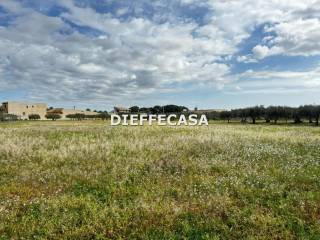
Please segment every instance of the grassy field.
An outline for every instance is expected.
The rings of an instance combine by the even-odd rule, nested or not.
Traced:
[[[97,122],[58,122],[22,122],[10,124],[0,124],[0,239],[320,239],[320,128],[301,126],[283,126],[218,124],[202,127],[110,127],[107,123]]]

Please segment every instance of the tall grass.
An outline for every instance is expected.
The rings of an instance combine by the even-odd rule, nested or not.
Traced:
[[[320,129],[311,127],[234,125],[217,124],[206,127],[110,127],[105,123],[83,122],[47,122],[27,123],[21,123],[0,125],[0,239],[320,239]]]

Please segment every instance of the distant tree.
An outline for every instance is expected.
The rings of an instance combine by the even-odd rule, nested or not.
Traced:
[[[70,114],[66,115],[66,119],[67,118],[80,121],[86,118],[86,115],[81,113],[77,113],[75,114]]]
[[[305,106],[300,106],[298,110],[299,114],[302,118],[306,118],[309,122],[309,123],[313,123],[313,119],[314,120],[317,127],[319,124],[320,106],[320,105],[303,105]]]
[[[137,106],[133,106],[129,108],[130,112],[133,113],[138,113],[139,111],[139,107]]]
[[[0,121],[15,121],[19,120],[18,116],[13,114],[9,114],[2,112],[0,112]]]
[[[110,118],[110,116],[107,111],[102,112],[101,110],[97,115],[90,115],[85,117],[88,118],[92,118],[97,119],[106,120]]]
[[[297,124],[302,123],[301,116],[301,112],[300,114],[299,108],[294,108],[292,112],[292,118],[294,119],[294,123]]]
[[[183,110],[188,110],[188,108],[184,106],[172,105],[166,105],[162,107],[165,113],[177,113],[185,111]]]
[[[312,105],[303,105],[305,106],[300,106],[299,109],[299,115],[303,118],[307,119],[309,122],[310,123],[314,122],[313,121],[314,116],[315,118],[314,113],[314,106]]]
[[[319,126],[320,112],[320,105],[316,106],[315,105],[314,110],[313,108],[316,124],[316,126]]]
[[[164,107],[162,107],[158,105],[155,106],[150,109],[152,114],[158,114],[163,112],[164,111]]]
[[[77,113],[76,115],[75,113],[75,118],[79,121],[83,120],[87,117],[86,116],[85,114]],[[86,110],[89,111],[91,110]]]
[[[265,109],[264,118],[266,123],[270,123],[271,121],[271,114],[270,107],[269,107]]]
[[[241,109],[238,109],[234,111],[241,120],[242,123],[246,123],[247,121],[248,116],[249,118],[249,108],[245,108]]]
[[[29,120],[37,120],[41,119],[40,115],[38,114],[31,114],[28,116]]]
[[[279,119],[284,115],[283,112],[283,108],[279,106],[271,106],[267,108],[265,112],[265,118],[269,120],[273,120],[275,124],[276,124]]]
[[[215,120],[220,119],[220,112],[214,111],[210,111],[212,112],[209,112],[205,114],[208,120]]]
[[[52,121],[56,121],[56,120],[61,118],[61,115],[54,113],[48,113],[48,115],[47,113],[45,117],[48,119],[51,119]]]
[[[96,113],[98,114],[91,115],[93,114],[87,115],[85,115],[85,119],[99,119],[100,118],[100,114]]]
[[[102,120],[106,120],[110,118],[110,114],[109,116],[108,112],[104,111],[106,112],[103,112],[98,115],[100,119],[101,118]]]
[[[139,112],[144,113],[150,113],[151,111],[151,109],[149,108],[144,107],[140,108]]]
[[[290,107],[288,107],[284,106],[283,109],[283,117],[285,120],[287,124],[288,121],[292,116],[293,109]]]
[[[242,117],[240,116],[241,114],[240,115],[241,109],[232,109],[231,112],[231,118],[237,119]]]
[[[256,119],[257,119],[263,116],[264,112],[264,107],[262,106],[256,106],[254,107],[248,108],[246,113],[248,117],[250,117],[252,119],[252,123],[254,124],[256,123]]]
[[[232,117],[232,115],[231,111],[223,111],[221,112],[220,113],[220,118],[223,120],[227,120],[229,124]]]
[[[91,111],[91,109],[89,108],[87,108],[86,111]]]
[[[67,117],[66,118],[74,120],[75,118],[75,114],[69,114],[65,116]]]

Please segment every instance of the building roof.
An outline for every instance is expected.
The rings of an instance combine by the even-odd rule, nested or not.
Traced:
[[[55,108],[47,110],[47,113],[53,113],[62,114],[64,109],[65,108]]]

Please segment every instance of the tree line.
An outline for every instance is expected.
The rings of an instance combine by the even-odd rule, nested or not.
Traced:
[[[208,119],[209,120],[223,120],[228,122],[235,121],[239,121],[243,123],[250,122],[254,124],[258,121],[264,121],[267,123],[278,123],[278,121],[292,122],[297,124],[306,121],[312,124],[319,125],[320,113],[320,105],[306,105],[298,107],[276,106],[263,107],[265,106],[258,106],[221,111],[204,112]],[[172,113],[189,115],[195,113],[199,115],[199,111],[191,111],[185,106],[174,105],[170,105],[149,107],[143,107],[133,106],[129,108],[131,114],[168,114]],[[110,118],[108,111],[96,111],[96,114],[92,115],[87,115],[79,113],[66,115],[66,118],[80,121],[86,119],[99,119],[106,120]],[[18,120],[17,116],[10,114],[5,114],[0,112],[0,121]],[[45,115],[47,119],[56,120],[61,118],[61,114],[49,113]],[[36,114],[32,114],[28,116],[30,120],[40,120],[40,115]]]
[[[79,121],[87,119],[97,119],[106,120],[110,118],[110,116],[107,111],[99,111],[101,112],[96,112],[96,114],[92,115],[88,115],[80,113],[72,114],[70,114],[66,115],[66,118],[73,120],[77,120]],[[59,114],[55,113],[49,113],[44,116],[48,119],[52,120],[54,121],[62,118],[63,117]],[[32,117],[31,119],[29,115],[29,118],[31,121]],[[40,115],[39,118],[40,120]]]
[[[170,104],[171,105],[165,105],[163,106],[157,105],[153,107],[145,107],[133,106],[129,108],[131,114],[132,113],[144,113],[151,114],[170,113],[176,113],[187,112],[188,110],[188,108],[184,106],[182,106]]]
[[[209,113],[207,117],[212,120],[217,119],[224,120],[229,122],[234,119],[235,120],[239,120],[242,122],[246,122],[250,121],[251,123],[255,124],[257,120],[263,120],[267,123],[272,122],[276,124],[280,119],[286,122],[291,121],[297,124],[301,123],[305,120],[318,126],[319,125],[320,111],[320,105],[305,105],[299,107],[275,106],[263,107],[265,106],[258,106],[238,109],[234,109],[229,111],[215,112]]]

